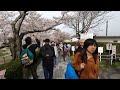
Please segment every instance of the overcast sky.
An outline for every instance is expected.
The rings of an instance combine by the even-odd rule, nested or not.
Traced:
[[[108,20],[108,34],[106,35],[111,36],[120,36],[120,11],[113,11],[108,15],[112,16],[112,19]],[[61,15],[61,11],[40,11],[40,12],[42,15],[42,17],[46,17],[47,18],[52,19],[53,16],[60,16]],[[101,31],[95,33],[100,36],[105,36],[106,34],[106,22],[104,23],[99,27],[95,29],[100,29]],[[76,33],[71,29],[66,27],[68,26],[61,25],[57,27],[59,28],[63,31],[68,32],[73,35]]]

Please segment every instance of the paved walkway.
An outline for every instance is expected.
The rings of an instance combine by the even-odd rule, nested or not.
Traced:
[[[66,69],[67,63],[63,62],[60,63],[54,68],[53,79],[65,79],[65,78],[64,74]],[[37,71],[39,78],[40,79],[44,79],[44,75],[42,65],[41,63],[38,67]]]
[[[61,60],[61,57],[58,57],[57,64],[56,68],[55,66],[54,68],[53,79],[65,79],[65,78],[64,74],[66,70],[67,62],[64,62],[62,58]],[[39,78],[40,79],[44,79],[44,74],[42,66],[42,61],[38,67],[37,71]]]
[[[120,79],[120,68],[115,68],[117,69],[113,68],[109,68],[109,69],[100,70],[100,76],[99,74],[100,78],[101,79]]]
[[[111,68],[107,69],[104,69],[99,71],[99,78],[102,79],[120,79],[120,68],[115,69]],[[65,74],[64,74],[66,70],[67,62],[65,62],[60,58],[62,57],[59,57],[57,66],[54,68],[53,79],[65,79]],[[37,72],[39,76],[39,79],[44,79],[44,75],[42,65],[42,61],[38,67]]]
[[[111,68],[104,70],[100,70],[100,73],[99,78],[102,79],[120,79],[120,68],[115,69]],[[54,69],[53,79],[65,79],[64,72],[65,74],[66,68],[67,63],[63,62],[62,62],[58,64]],[[41,63],[38,67],[37,71],[39,76],[39,79],[44,79],[43,68],[42,70],[42,66]]]

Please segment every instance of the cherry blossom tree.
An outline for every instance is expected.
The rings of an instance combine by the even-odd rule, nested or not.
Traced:
[[[61,20],[63,19],[65,13],[63,14],[62,14],[61,18],[56,20],[57,19],[52,20],[48,20],[48,19],[41,18],[41,15],[37,14],[38,13],[31,11],[33,12],[24,11],[21,11],[17,12],[17,14],[13,15],[12,14],[14,13],[8,12],[7,12],[9,16],[9,17],[6,18],[8,24],[12,26],[11,27],[8,31],[12,31],[11,32],[8,36],[9,36],[8,39],[9,43],[8,41],[8,44],[9,45],[12,55],[14,61],[16,59],[19,58],[19,53],[21,52],[22,42],[23,37],[27,35],[28,34],[32,33],[45,32],[51,30],[56,30],[55,26],[62,24]],[[10,16],[13,16],[11,19]],[[5,14],[6,16],[6,13]]]
[[[66,38],[70,38],[71,36],[69,33],[60,31],[54,31],[54,32],[50,34],[52,34],[50,38],[52,40],[56,42],[63,42]]]

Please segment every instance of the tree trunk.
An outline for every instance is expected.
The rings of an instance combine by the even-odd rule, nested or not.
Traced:
[[[22,47],[22,41],[19,37],[19,35],[16,35],[16,52],[17,50],[15,59],[20,59],[20,54]]]
[[[13,55],[15,55],[14,52],[15,52],[14,47],[15,47],[14,40],[13,38],[9,38],[9,43],[8,43],[10,48],[11,54],[11,55],[13,58],[13,60],[15,56]]]
[[[12,38],[9,39],[9,45],[12,57],[13,57],[13,60],[19,59],[20,58],[20,54],[22,46],[22,41],[19,37],[19,35],[16,35],[16,39]]]

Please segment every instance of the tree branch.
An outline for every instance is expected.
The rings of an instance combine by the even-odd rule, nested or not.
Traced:
[[[20,38],[22,38],[26,35],[30,33],[40,32],[44,32],[50,30],[50,29],[53,30],[59,31],[59,29],[51,28],[49,28],[45,30],[35,30],[34,28],[34,31],[27,31],[20,34]]]
[[[20,15],[11,23],[12,26],[16,24],[18,20],[22,17],[21,12],[19,10]]]
[[[9,47],[9,45],[3,45],[5,46],[0,46],[0,49],[7,47]]]
[[[24,12],[21,12],[21,19],[19,21],[17,31],[18,29],[18,33],[19,33],[21,25],[24,19],[27,14],[26,15],[26,11],[22,11]]]

